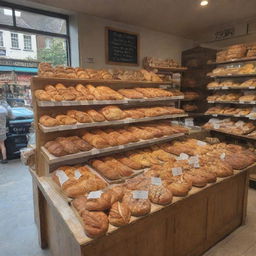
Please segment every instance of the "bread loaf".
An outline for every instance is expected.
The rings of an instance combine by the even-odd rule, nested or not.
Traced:
[[[47,127],[53,127],[59,125],[59,123],[56,119],[51,117],[47,115],[44,115],[40,117],[39,122],[41,124]]]
[[[115,202],[112,206],[109,213],[109,220],[110,224],[111,224],[118,227],[128,224],[130,220],[131,214],[131,212],[127,205],[124,203],[119,202]]]

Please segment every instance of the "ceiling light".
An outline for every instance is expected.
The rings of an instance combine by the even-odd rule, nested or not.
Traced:
[[[208,1],[206,0],[202,0],[200,3],[201,6],[207,6],[208,5]]]

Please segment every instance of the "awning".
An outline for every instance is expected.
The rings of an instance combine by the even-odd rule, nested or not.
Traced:
[[[7,66],[0,66],[0,72],[9,71],[21,72],[26,73],[36,73],[38,72],[38,68],[24,67]]]

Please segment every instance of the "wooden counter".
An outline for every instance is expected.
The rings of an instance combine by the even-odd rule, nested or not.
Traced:
[[[165,207],[154,205],[150,214],[141,218],[133,218],[130,224],[120,228],[116,228],[110,225],[109,231],[105,236],[92,240],[85,235],[82,225],[76,217],[75,214],[59,192],[47,181],[48,177],[39,177],[31,170],[33,181],[35,213],[35,219],[38,227],[39,241],[42,248],[49,248],[53,256],[138,256],[162,256],[166,255],[171,256],[193,256],[200,255],[239,226],[245,222],[247,202],[248,184],[248,180],[249,172],[256,169],[254,165],[242,171],[235,171],[235,175],[227,178],[219,178],[216,183],[207,186],[201,189],[193,187],[188,196],[184,198],[175,197],[172,204]]]

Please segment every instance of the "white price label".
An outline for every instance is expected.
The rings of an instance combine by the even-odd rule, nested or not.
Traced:
[[[189,155],[185,154],[186,153],[181,153],[178,158],[178,160],[188,160],[189,159]]]
[[[200,168],[200,166],[199,162],[195,162],[197,163],[194,163],[193,167],[194,165],[194,168]]]
[[[175,125],[179,125],[179,122],[177,121],[171,121],[171,124]]]
[[[219,115],[217,114],[212,114],[212,116],[217,117]]]
[[[194,119],[192,118],[185,118],[185,126],[194,126]]]
[[[98,191],[92,191],[88,194],[87,199],[96,199],[100,198],[102,193],[104,192],[100,190],[96,190]]]
[[[158,186],[162,185],[162,181],[161,178],[157,177],[151,177],[151,184],[153,185],[157,185]]]
[[[197,145],[199,146],[203,146],[207,145],[207,143],[203,141],[199,141],[201,140],[197,141]]]
[[[133,194],[133,199],[148,199],[148,191],[142,190],[136,190],[132,192]]]
[[[224,152],[220,155],[220,159],[223,160],[224,160],[226,156],[225,152]]]
[[[74,175],[75,179],[77,179],[78,180],[82,175],[79,170],[75,170]]]
[[[63,184],[64,183],[69,179],[65,172],[62,170],[57,170],[56,172],[56,176],[58,177],[61,187]]]
[[[188,162],[189,162],[190,165],[194,165],[194,164],[199,162],[199,159],[197,155],[195,156],[190,157]]]
[[[227,90],[228,88],[228,86],[223,86],[222,88],[223,90]]]
[[[174,167],[176,168],[172,168],[172,172],[173,176],[178,176],[182,174],[182,168],[180,167]]]
[[[251,86],[247,87],[250,89],[255,89],[255,87]]]
[[[215,118],[211,118],[208,122],[214,124],[214,123],[218,123],[220,120]]]

